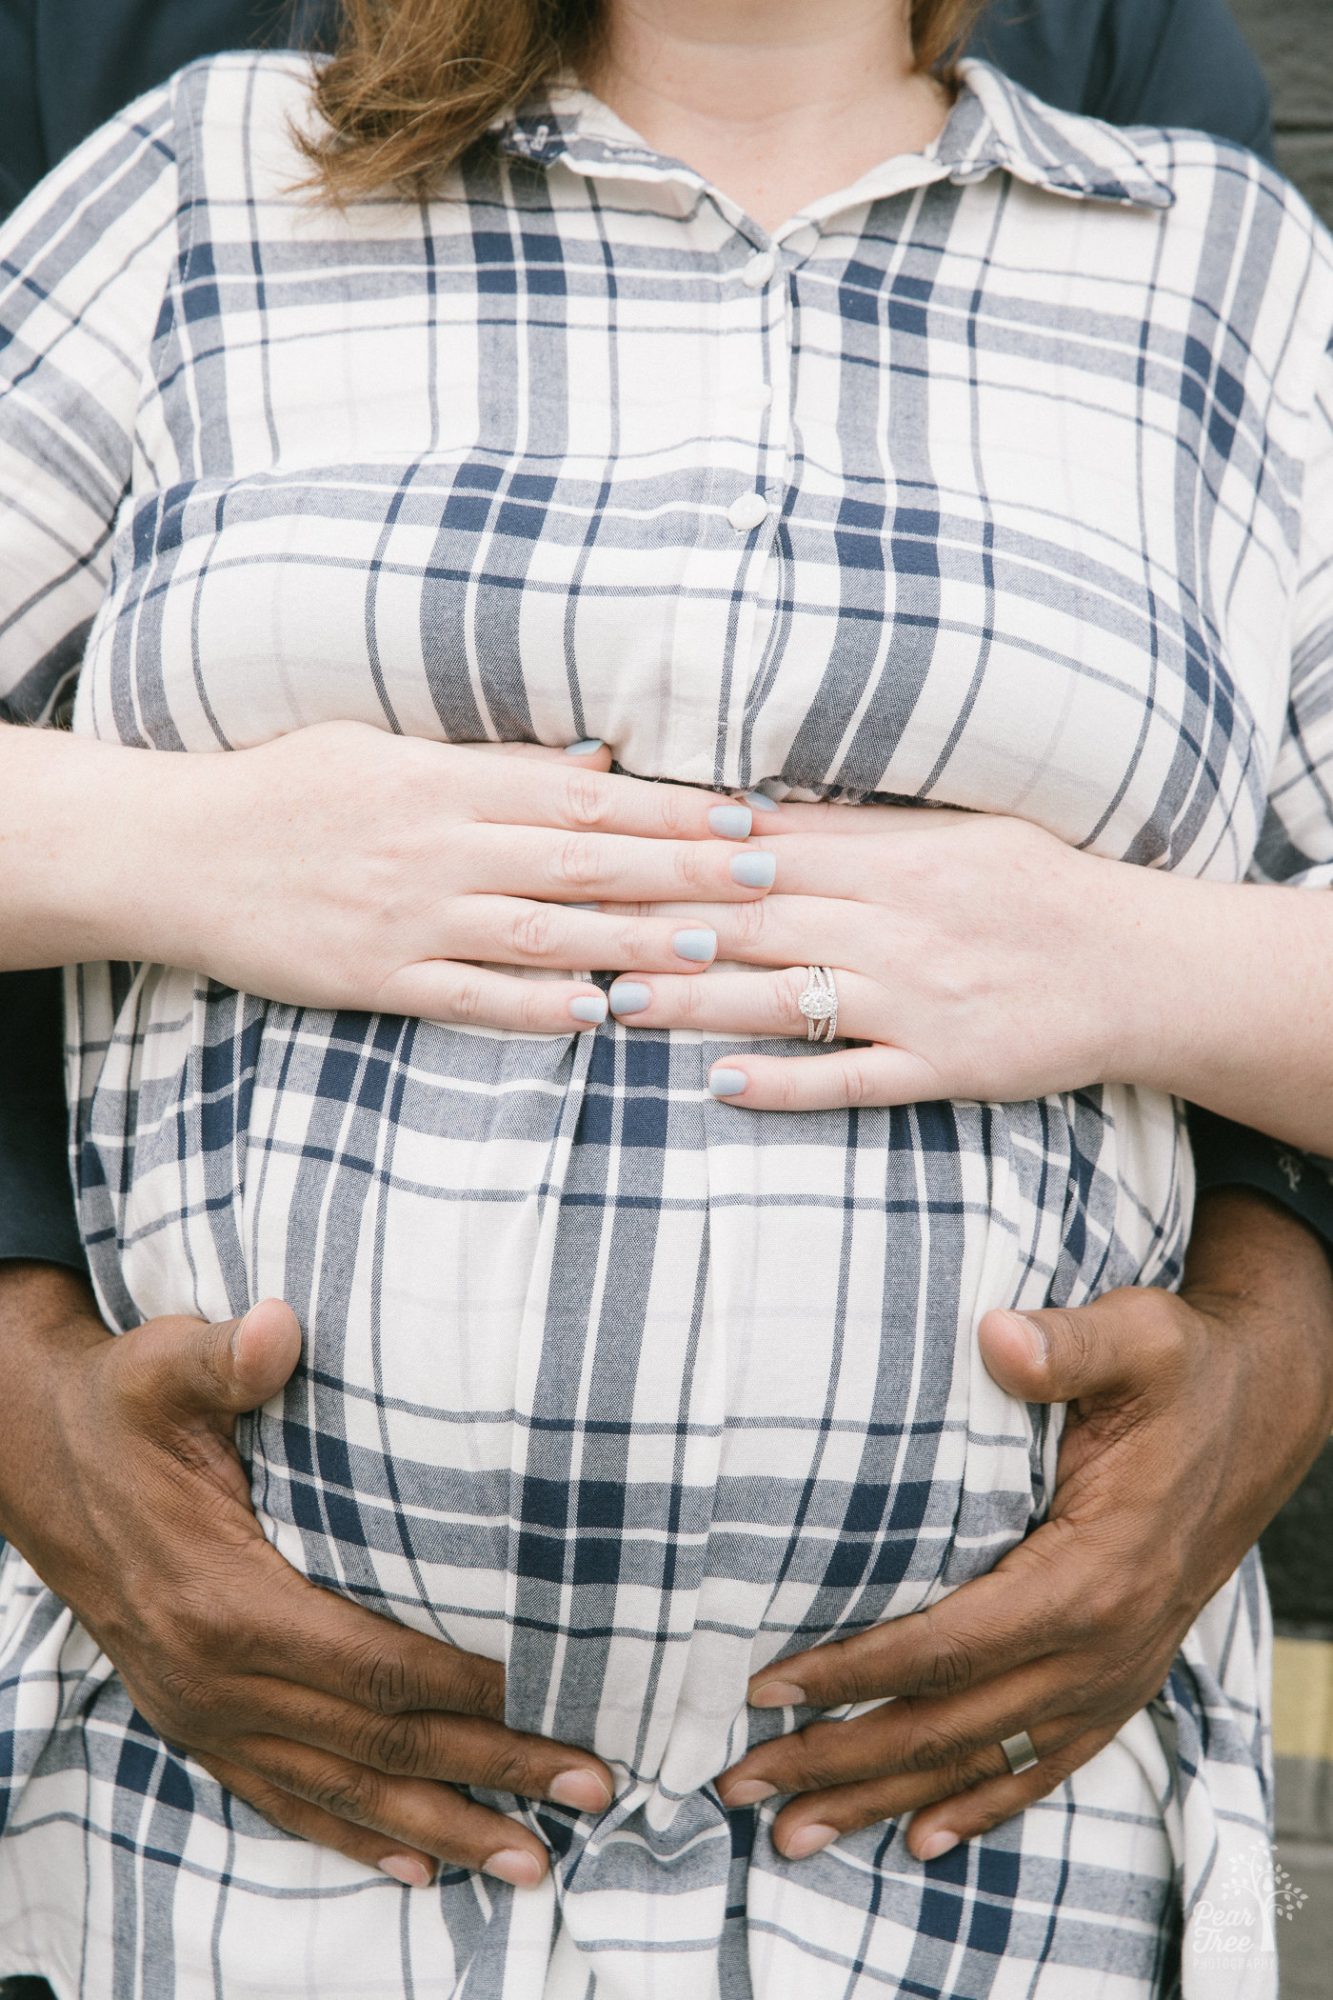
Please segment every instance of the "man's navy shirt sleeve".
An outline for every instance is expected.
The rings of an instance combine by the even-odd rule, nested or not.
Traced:
[[[192,60],[228,49],[257,45],[288,46],[298,33],[311,43],[327,34],[335,12],[332,0],[185,0],[0,0],[0,211],[6,211],[79,142],[121,108]]]
[[[116,109],[189,60],[229,47],[327,37],[335,17],[331,0],[299,0],[296,36],[289,10],[268,0],[0,0],[0,213],[7,211],[64,153]],[[1119,122],[1193,126],[1268,152],[1271,146],[1269,99],[1261,72],[1223,0],[995,0],[974,41],[973,48],[1053,103]],[[82,1260],[68,1180],[58,975],[26,974],[0,978],[0,1260],[26,1258],[80,1266]],[[1193,1129],[1202,1185],[1249,1184],[1275,1195],[1333,1244],[1333,1225],[1323,1177],[1259,1135],[1200,1116]]]
[[[83,1270],[85,1261],[71,1194],[66,1145],[67,1116],[61,1043],[63,1014],[59,973],[8,974],[0,982],[0,1260],[28,1259]]]
[[[1333,1252],[1333,1182],[1326,1165],[1277,1141],[1192,1106],[1188,1110],[1199,1194],[1223,1187],[1241,1187],[1264,1193],[1309,1226]]]
[[[1043,0],[993,0],[974,35],[972,49],[1057,106],[1125,125],[1165,125],[1202,130],[1240,143],[1272,158],[1271,104],[1266,81],[1225,0]]]

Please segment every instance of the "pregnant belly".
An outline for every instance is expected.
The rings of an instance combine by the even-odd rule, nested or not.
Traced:
[[[778,1717],[748,1717],[744,1688],[753,1669],[796,1647],[917,1608],[993,1562],[1026,1531],[1046,1492],[1055,1433],[997,1390],[975,1356],[974,1323],[985,1306],[1074,1298],[1132,1275],[1174,1240],[1152,1200],[1127,1203],[1108,1161],[1117,1128],[1100,1096],[1019,1107],[931,1106],[896,1112],[757,1117],[711,1099],[703,1081],[719,1050],[696,1037],[607,1030],[581,1039],[528,1041],[270,1008],[205,989],[178,1011],[175,1055],[160,992],[132,1094],[104,1060],[83,1106],[84,1209],[91,1236],[109,1203],[119,1249],[98,1243],[93,1260],[109,1303],[123,1293],[122,1316],[195,1308],[216,1318],[270,1293],[288,1298],[306,1329],[304,1362],[284,1398],[250,1422],[243,1437],[259,1517],[282,1554],[315,1579],[389,1616],[506,1662],[512,1723],[591,1746],[666,1803],[697,1791]],[[132,1147],[132,1175],[115,1172],[115,1145]],[[1141,1219],[1142,1244],[1123,1232],[1123,1212]],[[1175,1199],[1168,1163],[1155,1205]]]

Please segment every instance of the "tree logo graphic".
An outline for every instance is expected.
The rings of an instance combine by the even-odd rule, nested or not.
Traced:
[[[1243,1963],[1277,1953],[1276,1925],[1279,1920],[1292,1921],[1308,1899],[1307,1892],[1296,1884],[1267,1842],[1258,1839],[1231,1857],[1229,1869],[1212,1899],[1201,1899],[1191,1917],[1191,1944],[1194,1951],[1239,1972]]]
[[[1292,1921],[1297,1911],[1308,1899],[1307,1892],[1295,1884],[1289,1873],[1266,1842],[1255,1841],[1242,1853],[1233,1856],[1224,1894],[1246,1899],[1257,1911],[1261,1925],[1263,1950],[1276,1951],[1275,1922],[1281,1919]]]

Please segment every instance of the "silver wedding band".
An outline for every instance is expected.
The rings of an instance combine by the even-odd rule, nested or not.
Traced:
[[[837,1037],[839,1002],[833,971],[825,966],[809,966],[807,970],[807,981],[798,1003],[807,1025],[807,1040],[812,1043],[832,1043]]]
[[[1000,1748],[1013,1775],[1018,1776],[1034,1767],[1039,1760],[1030,1735],[1024,1730],[1001,1741]]]

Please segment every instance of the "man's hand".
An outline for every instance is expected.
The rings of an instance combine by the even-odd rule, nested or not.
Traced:
[[[727,1805],[798,1794],[775,1820],[774,1841],[792,1859],[816,1852],[840,1833],[913,1812],[909,1846],[924,1861],[1005,1820],[1062,1783],[1160,1691],[1185,1632],[1298,1484],[1333,1427],[1333,1271],[1319,1241],[1265,1198],[1228,1189],[1201,1202],[1182,1293],[1122,1289],[1081,1310],[988,1314],[979,1335],[991,1375],[1024,1401],[1070,1403],[1049,1520],[984,1575],[923,1612],[776,1663],[755,1676],[749,1697],[755,1706],[835,1705],[899,1697],[862,1718],[818,1723],[756,1748],[717,1782]],[[998,1744],[1026,1729],[1040,1761],[1022,1776],[1011,1776]]]
[[[438,1860],[483,1871],[523,1887],[541,1880],[548,1862],[542,1843],[524,1827],[463,1797],[441,1779],[597,1810],[612,1800],[612,1774],[589,1754],[505,1729],[502,1666],[398,1626],[310,1584],[264,1540],[231,1435],[235,1418],[280,1391],[300,1358],[300,1330],[288,1307],[270,1301],[231,1325],[163,1318],[111,1339],[83,1282],[48,1266],[0,1267],[0,1527],[115,1664],[135,1704],[166,1739],[279,1826],[421,1887],[433,1880]]]

